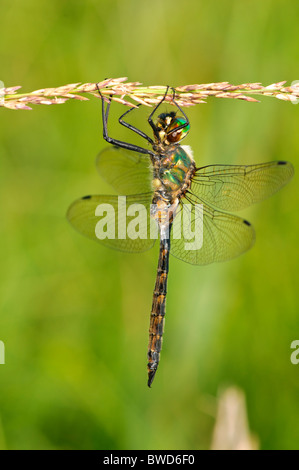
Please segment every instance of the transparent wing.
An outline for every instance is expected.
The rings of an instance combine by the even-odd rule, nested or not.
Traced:
[[[262,201],[275,193],[291,179],[294,173],[294,169],[291,163],[280,161],[266,163],[255,165],[237,166],[233,165],[211,165],[200,168],[196,171],[190,190],[197,199],[205,202],[222,210],[234,211],[243,209],[254,203]]]
[[[154,245],[156,232],[151,224],[150,213],[150,205],[152,201],[152,195],[150,193],[131,196],[105,196],[97,195],[84,197],[75,201],[69,208],[67,213],[67,217],[72,226],[79,232],[87,237],[100,243],[108,247],[122,251],[135,253],[145,251],[149,249]],[[137,233],[139,237],[135,238]]]
[[[186,262],[196,265],[202,265],[229,260],[238,256],[250,249],[254,243],[255,237],[255,233],[251,224],[246,220],[236,216],[215,210],[206,204],[202,204],[201,209],[198,214],[195,211],[194,203],[189,205],[185,202],[181,204],[181,209],[174,219],[173,229],[171,233],[171,243],[170,253],[174,256]],[[184,233],[184,226],[188,228],[187,233]]]
[[[115,189],[118,194],[138,194],[150,192],[152,191],[151,180],[152,182],[152,167],[150,158],[148,156],[135,152],[118,148],[120,147],[112,146],[105,149],[98,154],[96,161],[96,165],[99,172],[102,177],[106,181]]]

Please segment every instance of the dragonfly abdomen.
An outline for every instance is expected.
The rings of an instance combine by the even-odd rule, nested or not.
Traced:
[[[164,328],[164,321],[166,306],[167,282],[168,278],[170,242],[169,237],[165,239],[161,238],[160,243],[160,251],[159,258],[156,281],[153,296],[152,311],[151,311],[149,335],[148,358],[148,386],[150,387],[152,383],[159,364],[160,356],[160,352],[162,348],[162,339]]]

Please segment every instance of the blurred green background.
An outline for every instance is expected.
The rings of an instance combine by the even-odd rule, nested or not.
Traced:
[[[171,258],[164,342],[160,366],[152,390],[147,388],[146,358],[149,320],[158,254],[157,248],[140,255],[122,254],[102,247],[75,232],[64,217],[68,206],[81,195],[111,193],[110,187],[98,177],[94,163],[97,152],[106,146],[101,135],[100,100],[92,99],[88,102],[70,101],[63,105],[34,107],[32,111],[1,110],[0,167],[1,255],[0,284],[0,340],[5,342],[6,364],[0,366],[0,448],[5,449],[203,449],[210,448],[218,390],[232,383],[242,388],[246,396],[250,428],[258,437],[261,449],[298,448],[299,388],[299,367],[290,362],[290,343],[299,337],[298,277],[299,273],[298,244],[299,230],[297,177],[274,197],[243,213],[254,224],[257,234],[256,246],[244,256],[224,264],[196,267]],[[96,82],[105,78],[126,76],[145,85],[179,85],[225,81],[233,83],[260,82],[266,85],[278,81],[299,79],[298,19],[299,3],[292,0],[236,1],[187,1],[87,0],[83,2],[60,0],[1,0],[0,78],[6,86],[22,85],[24,92],[76,82]],[[291,160],[296,168],[299,162],[298,106],[265,96],[259,104],[233,100],[209,99],[207,103],[188,109],[192,130],[185,143],[192,146],[198,164],[221,163],[256,163],[280,159]],[[112,112],[110,134],[132,142],[135,136],[114,122],[124,107],[114,104]],[[149,110],[141,110],[143,123]]]

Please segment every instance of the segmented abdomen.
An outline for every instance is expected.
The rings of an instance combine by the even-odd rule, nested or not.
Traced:
[[[151,311],[149,335],[148,358],[148,386],[150,387],[152,383],[159,364],[160,357],[160,353],[162,346],[162,338],[163,334],[165,310],[169,264],[170,239],[160,239],[160,249],[159,258],[156,281],[153,296],[152,311]]]

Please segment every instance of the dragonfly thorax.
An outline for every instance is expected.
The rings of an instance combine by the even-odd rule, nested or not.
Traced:
[[[177,198],[182,197],[190,187],[195,171],[195,163],[192,156],[192,152],[190,146],[185,146],[171,145],[163,153],[159,155],[154,164],[153,181],[153,188],[156,195],[160,195],[171,203]]]

